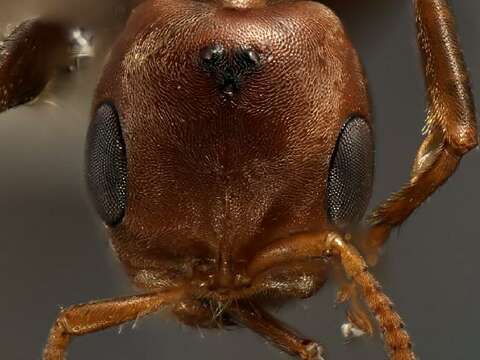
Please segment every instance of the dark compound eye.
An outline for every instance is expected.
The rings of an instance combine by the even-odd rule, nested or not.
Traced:
[[[114,106],[109,103],[104,103],[97,110],[89,128],[87,137],[86,160],[87,181],[89,190],[92,196],[95,206],[99,214],[105,223],[110,226],[114,226],[122,221],[125,211],[127,199],[127,170],[126,151],[118,114]]]
[[[361,219],[368,205],[372,188],[374,168],[374,147],[372,134],[369,126],[366,121],[360,118],[352,118],[343,127],[337,140],[336,147],[331,160],[327,189],[327,198],[328,214],[331,222],[340,227],[345,227],[353,225]]]

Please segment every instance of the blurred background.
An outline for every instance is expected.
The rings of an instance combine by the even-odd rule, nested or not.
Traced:
[[[26,106],[0,114],[0,320],[0,358],[7,360],[38,360],[50,327],[61,307],[92,300],[131,294],[130,286],[111,252],[102,227],[92,209],[85,190],[83,164],[84,140],[89,118],[90,102],[101,64],[93,64],[60,83],[55,91],[32,106]],[[415,342],[415,350],[421,359],[479,359],[478,338],[480,291],[478,283],[480,272],[480,236],[478,208],[480,171],[478,151],[473,151],[465,157],[454,177],[443,187],[397,231],[393,233],[379,265],[373,271],[395,303]],[[375,189],[371,204],[375,205],[406,181],[421,137],[425,108],[423,80],[416,45],[411,1],[357,0],[332,0],[328,2],[342,18],[359,52],[369,79],[376,123],[377,163]],[[155,360],[185,359],[234,360],[255,359],[290,359],[248,330],[208,331],[186,328],[161,314],[138,322],[133,330],[131,324],[75,340],[70,349],[70,359]],[[346,345],[340,334],[340,326],[345,320],[344,308],[333,309],[336,285],[332,280],[316,296],[281,309],[276,315],[305,335],[327,346],[329,360],[386,359],[380,337],[362,338]],[[116,28],[126,13],[122,2],[30,0],[22,3],[0,0],[0,29],[4,30],[23,19],[56,9],[72,13],[93,27]],[[476,101],[480,104],[480,2],[476,0],[451,0],[471,77]]]

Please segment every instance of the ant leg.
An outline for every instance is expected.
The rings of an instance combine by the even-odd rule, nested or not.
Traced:
[[[336,304],[339,304],[349,302],[349,306],[347,312],[347,318],[348,322],[344,323],[341,327],[341,332],[347,342],[355,338],[366,335],[370,336],[374,334],[374,329],[369,317],[364,309],[364,305],[360,300],[356,284],[350,280],[346,279],[344,274],[340,275],[336,265],[334,269],[334,274],[341,286],[337,293]]]
[[[414,360],[415,356],[411,349],[411,340],[400,317],[393,309],[392,303],[388,297],[382,292],[379,284],[369,272],[366,262],[353,246],[344,242],[337,233],[307,233],[290,237],[268,246],[253,259],[247,269],[247,273],[253,275],[261,273],[267,269],[280,264],[310,259],[322,258],[326,260],[333,255],[340,258],[343,270],[359,290],[368,308],[376,318],[383,333],[384,342],[390,350],[390,360]],[[349,320],[361,329],[368,331],[369,321],[360,313],[350,313]],[[268,335],[268,330],[262,332],[252,327],[257,332]],[[341,330],[353,330],[351,328]]]
[[[424,140],[418,151],[412,170],[410,181],[398,192],[394,194],[374,211],[369,220],[372,226],[362,246],[370,257],[369,262],[375,263],[379,247],[385,242],[393,228],[399,225],[454,173],[462,156],[477,145],[477,133],[474,106],[467,72],[458,42],[453,16],[446,0],[414,0],[417,22],[418,44],[422,56],[427,90],[427,101],[428,105]]]
[[[183,289],[177,289],[166,292],[149,294],[96,302],[80,305],[73,306],[61,311],[55,323],[50,332],[47,344],[43,353],[43,360],[64,360],[66,355],[66,350],[70,341],[73,336],[80,336],[109,328],[147,315],[159,310],[161,308],[169,305],[173,305],[184,298],[185,293]]]
[[[249,302],[239,302],[237,306],[233,306],[227,309],[228,314],[235,320],[257,333],[282,350],[288,353],[298,357],[303,360],[323,360],[323,351],[322,347],[313,341],[301,339],[283,324],[259,307]]]
[[[66,26],[61,24],[41,19],[33,19],[22,22],[0,45],[0,112],[19,105],[29,102],[39,95],[53,76],[55,70],[62,66],[67,66],[71,60],[71,53],[74,46]]]
[[[337,234],[330,234],[327,239],[325,244],[330,253],[339,257],[345,272],[354,282],[360,289],[367,305],[378,321],[382,332],[384,341],[390,350],[389,357],[392,360],[416,360],[415,354],[412,351],[412,344],[409,336],[400,317],[393,309],[393,305],[390,299],[382,292],[379,284],[368,271],[368,267],[362,257],[354,247],[346,243]]]

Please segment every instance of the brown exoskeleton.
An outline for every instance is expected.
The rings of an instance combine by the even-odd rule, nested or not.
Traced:
[[[286,351],[304,359],[322,358],[322,349],[317,343],[299,338],[262,309],[272,300],[310,297],[324,284],[327,269],[339,262],[352,282],[341,291],[341,300],[361,297],[378,320],[392,359],[415,359],[404,325],[350,241],[361,233],[355,227],[365,211],[371,189],[373,170],[373,142],[366,84],[359,61],[336,15],[319,3],[284,1],[145,1],[135,10],[112,52],[97,91],[87,145],[88,182],[97,210],[107,226],[114,249],[135,285],[145,291],[143,295],[76,306],[62,311],[52,329],[43,359],[63,359],[70,338],[121,324],[164,308],[171,310],[182,322],[195,326],[216,327],[231,323],[245,325]],[[445,0],[416,0],[420,51],[424,59],[428,94],[427,135],[415,161],[410,182],[369,217],[371,225],[362,236],[363,249],[373,258],[392,228],[403,222],[455,169],[462,155],[476,145],[476,128],[468,79],[457,43],[451,15]],[[0,61],[0,111],[10,108],[34,98],[49,80],[54,70],[67,62],[71,46],[68,25],[48,19],[25,22],[11,34],[4,45]],[[372,331],[369,319],[357,305],[348,316],[352,326],[345,331]],[[218,315],[211,309],[223,309]]]

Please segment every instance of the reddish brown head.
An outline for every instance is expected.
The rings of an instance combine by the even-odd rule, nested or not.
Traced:
[[[157,0],[145,2],[134,11],[123,34],[111,54],[94,102],[94,118],[89,134],[88,156],[89,182],[98,210],[109,227],[114,247],[134,277],[146,269],[168,269],[170,278],[191,276],[192,267],[199,261],[225,288],[258,250],[289,234],[346,225],[358,219],[362,214],[369,196],[372,172],[372,148],[369,107],[365,80],[356,54],[337,17],[327,7],[311,2],[218,1]]]

